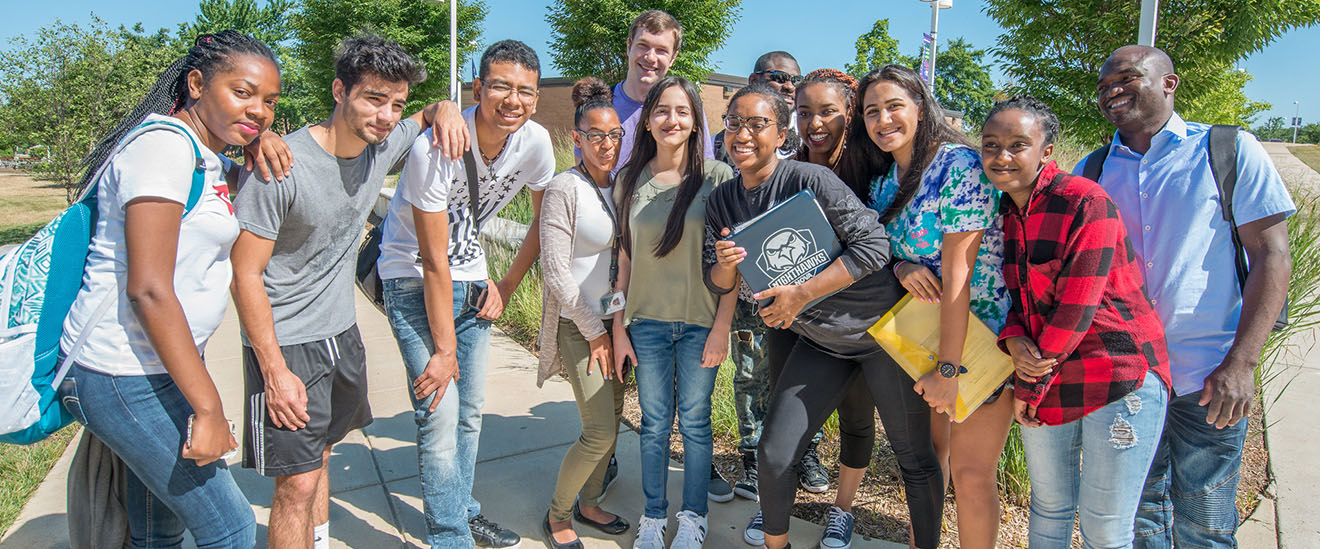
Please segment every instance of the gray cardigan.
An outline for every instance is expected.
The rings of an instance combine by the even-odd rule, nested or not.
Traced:
[[[542,386],[545,380],[562,372],[563,366],[558,354],[557,341],[559,321],[562,316],[573,322],[588,342],[606,333],[605,325],[599,315],[590,308],[571,272],[576,226],[579,182],[590,182],[575,170],[570,169],[559,174],[550,181],[543,196],[540,221],[541,261],[543,287],[541,329],[538,336],[539,362],[537,386]]]

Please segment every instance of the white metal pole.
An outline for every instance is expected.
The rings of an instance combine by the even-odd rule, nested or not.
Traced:
[[[938,20],[941,0],[935,0],[930,2],[932,11],[931,16],[931,32],[930,61],[928,77],[928,84],[931,89],[932,93],[934,92],[936,68],[937,50],[938,45],[937,36]]]
[[[457,53],[457,11],[458,0],[450,0],[450,15],[449,19],[450,27],[449,31],[450,37],[450,99],[454,101],[456,105],[461,106],[461,97],[459,83],[459,61]]]
[[[1142,0],[1139,32],[1137,41],[1139,45],[1149,46],[1154,47],[1156,38],[1159,0]]]
[[[1300,120],[1298,120],[1300,113],[1300,106],[1299,101],[1294,101],[1295,107],[1295,115],[1294,120],[1291,121],[1293,124],[1294,133],[1292,142],[1295,144],[1297,143],[1297,137],[1299,124]]]

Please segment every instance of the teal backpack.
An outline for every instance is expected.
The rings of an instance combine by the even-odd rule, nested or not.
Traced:
[[[185,135],[192,144],[196,161],[189,195],[184,212],[185,217],[200,200],[205,186],[205,165],[197,143],[178,122],[148,121],[137,126],[122,139],[83,192],[78,200],[24,243],[0,257],[0,335],[0,443],[30,444],[40,441],[71,422],[73,418],[59,402],[56,391],[81,350],[92,330],[114,302],[113,295],[102,296],[97,307],[66,357],[59,361],[60,342],[66,317],[82,285],[84,270],[98,216],[98,193],[99,183],[111,161],[129,142],[148,131],[165,130]]]

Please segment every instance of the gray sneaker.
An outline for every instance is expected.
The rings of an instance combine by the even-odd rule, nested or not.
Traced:
[[[742,478],[735,482],[733,488],[735,495],[754,501],[759,501],[758,484],[758,474],[756,457],[755,453],[748,453],[742,455],[743,474]]]
[[[708,499],[715,502],[727,502],[733,499],[734,493],[732,486],[722,477],[712,462],[710,470],[710,476],[708,486]]]
[[[821,493],[829,489],[830,485],[829,475],[825,468],[820,462],[817,452],[817,444],[811,442],[797,467],[800,484],[806,491],[813,493]]]

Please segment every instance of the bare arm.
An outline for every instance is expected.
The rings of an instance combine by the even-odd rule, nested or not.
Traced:
[[[311,418],[307,413],[306,387],[300,379],[289,370],[281,351],[274,327],[273,314],[263,279],[263,274],[272,254],[274,241],[260,237],[244,229],[239,235],[231,251],[231,260],[234,272],[232,290],[242,328],[257,358],[265,383],[267,408],[273,424],[277,427],[294,430],[303,428]]]
[[[1251,267],[1243,293],[1242,311],[1234,342],[1224,360],[1206,379],[1200,404],[1208,407],[1206,421],[1221,429],[1235,424],[1250,413],[1255,389],[1254,374],[1259,362],[1263,346],[1285,302],[1292,270],[1286,219],[1285,214],[1277,214],[1237,227]]]
[[[199,354],[182,307],[174,290],[174,271],[183,206],[177,202],[155,197],[134,199],[125,208],[125,230],[127,257],[127,280],[126,295],[148,338],[167,371],[196,414],[191,441],[183,450],[182,457],[196,460],[199,466],[212,462],[237,445],[229,431],[218,392]]]
[[[637,358],[631,345],[630,339],[625,328],[625,310],[620,310],[613,314],[613,355],[617,379],[626,380],[625,359],[631,359],[633,368],[637,367]],[[626,250],[621,249],[618,257],[619,264],[618,279],[615,286],[616,290],[627,294],[630,281],[631,263],[629,255]]]
[[[442,155],[451,160],[458,160],[470,146],[468,127],[457,104],[448,100],[442,100],[428,105],[424,108],[410,116],[424,130],[429,127],[433,129],[432,140],[432,146],[438,148],[442,151]]]
[[[984,230],[943,234],[941,249],[941,278],[935,281],[938,285],[940,300],[940,331],[938,355],[939,361],[961,366],[967,330],[970,307],[970,281]],[[914,390],[921,394],[936,412],[952,415],[957,402],[958,378],[945,378],[936,368],[921,377],[914,386]],[[915,267],[924,270],[922,266]]]
[[[413,390],[419,401],[434,392],[435,396],[430,407],[431,412],[435,410],[451,381],[459,379],[459,370],[456,358],[456,340],[453,309],[453,286],[448,257],[448,215],[446,211],[428,212],[412,207],[423,271],[423,292],[429,327],[434,346],[433,353],[422,375],[415,380]]]

